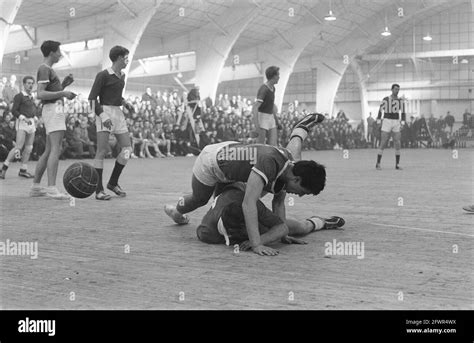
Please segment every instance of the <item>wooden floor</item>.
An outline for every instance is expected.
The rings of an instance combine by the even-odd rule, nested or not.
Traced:
[[[0,241],[38,241],[38,259],[25,256],[0,256],[0,308],[5,309],[474,309],[473,260],[474,216],[463,212],[462,206],[474,202],[473,150],[461,149],[456,160],[449,150],[402,150],[403,171],[394,170],[394,150],[387,150],[382,161],[383,171],[374,170],[376,150],[351,150],[345,160],[342,151],[304,152],[303,158],[314,159],[327,166],[327,187],[318,197],[294,198],[294,206],[287,206],[287,216],[303,219],[315,213],[322,216],[339,215],[346,219],[346,230],[317,232],[307,236],[308,246],[276,244],[281,254],[276,257],[262,257],[249,252],[234,254],[232,247],[207,245],[197,241],[195,228],[208,207],[193,212],[190,225],[177,227],[163,212],[163,204],[175,203],[180,195],[190,189],[191,169],[195,158],[186,157],[170,159],[132,160],[124,171],[120,184],[129,192],[126,198],[103,202],[91,199],[77,200],[74,207],[67,202],[27,197],[30,181],[17,178],[18,164],[11,166],[6,180],[1,181],[1,220]],[[325,256],[325,242],[364,242],[364,259],[353,256]],[[105,175],[110,175],[114,160],[106,160]],[[60,161],[61,181],[63,172],[73,161]]]

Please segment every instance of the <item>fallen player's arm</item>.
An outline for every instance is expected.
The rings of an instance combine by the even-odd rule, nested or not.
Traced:
[[[280,191],[280,192],[274,195],[272,202],[272,209],[273,213],[277,215],[284,221],[286,220],[285,200],[286,196],[286,192],[284,191]]]
[[[270,244],[271,243],[280,240],[288,235],[289,231],[288,227],[285,223],[281,223],[272,227],[270,230],[260,236],[260,240],[262,245]]]
[[[242,205],[243,212],[248,235],[252,249],[262,244],[260,240],[260,236],[258,226],[258,218],[257,203],[263,190],[264,182],[261,177],[254,171],[252,171],[248,179],[244,199]]]

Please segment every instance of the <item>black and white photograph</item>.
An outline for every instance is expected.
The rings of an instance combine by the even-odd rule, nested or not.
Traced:
[[[61,331],[60,313],[82,316],[84,321],[116,312],[125,317],[186,313],[263,313],[306,313],[325,318],[397,315],[394,334],[409,339],[439,337],[451,342],[460,337],[474,339],[474,333],[455,316],[474,311],[474,0],[0,0],[0,314],[14,319],[3,326],[20,337],[52,339]]]

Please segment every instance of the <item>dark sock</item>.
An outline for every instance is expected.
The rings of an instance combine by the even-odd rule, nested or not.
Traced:
[[[2,170],[6,171],[8,168],[8,166],[4,164],[3,163]]]
[[[110,185],[115,186],[118,184],[118,180],[122,171],[124,167],[125,166],[121,164],[116,161],[115,164],[113,171],[110,178],[109,183]]]
[[[18,171],[23,172],[27,172],[27,170],[25,169],[21,169]]]
[[[102,182],[102,178],[103,170],[102,168],[96,168],[96,170],[98,174],[98,182],[96,190],[96,193],[98,193],[104,190]]]
[[[395,155],[396,159],[396,164],[398,167],[400,160],[400,155]]]
[[[382,157],[381,153],[380,155],[379,153],[377,156],[377,164],[380,164]]]

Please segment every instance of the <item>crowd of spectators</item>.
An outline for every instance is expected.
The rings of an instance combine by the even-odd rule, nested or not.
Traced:
[[[205,145],[231,140],[247,143],[256,142],[256,134],[251,112],[252,100],[243,98],[239,95],[230,97],[226,94],[219,94],[214,105],[209,98],[201,100],[201,112],[194,123],[190,123],[190,117],[186,112],[187,93],[174,90],[153,93],[149,86],[141,97],[128,96],[127,101],[133,105],[134,111],[126,113],[128,126],[134,150],[132,158],[147,158],[197,155]],[[304,144],[304,149],[326,150],[331,149],[351,149],[377,147],[379,142],[381,125],[370,115],[367,121],[368,134],[365,138],[363,121],[352,123],[341,109],[336,116],[330,117],[326,113],[326,120],[313,129]],[[474,126],[474,117],[466,110],[463,116],[463,127],[453,134],[454,117],[449,113],[444,117],[436,118],[432,115],[427,119],[422,115],[418,118],[411,117],[401,129],[402,135],[402,147],[407,148],[452,146],[459,135],[470,135]],[[96,139],[95,116],[86,98],[80,94],[74,100],[65,100],[64,109],[68,114],[66,123],[67,129],[63,143],[61,158],[91,158],[95,157]],[[15,145],[15,123],[10,112],[13,96],[20,91],[16,83],[16,79],[13,75],[9,80],[4,77],[0,83],[0,159],[5,157],[7,152]],[[279,114],[281,127],[278,143],[282,146],[287,145],[293,125],[307,113],[307,109],[301,109],[297,103]],[[32,159],[36,160],[44,150],[46,138],[44,127],[41,121],[41,105],[38,101],[38,122]],[[118,154],[118,144],[111,134],[109,156],[113,157]]]

